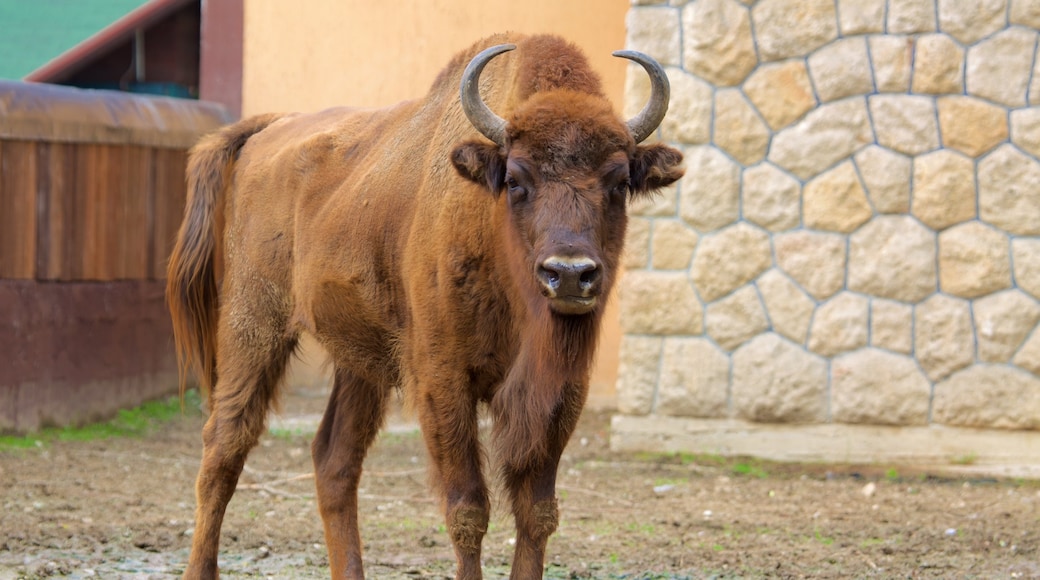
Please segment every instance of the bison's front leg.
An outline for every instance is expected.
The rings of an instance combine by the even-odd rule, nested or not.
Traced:
[[[462,377],[455,377],[459,380],[450,383],[426,384],[420,388],[418,407],[423,434],[430,455],[433,481],[441,493],[444,503],[447,527],[455,550],[458,565],[456,576],[457,580],[480,580],[482,576],[480,561],[482,540],[486,532],[490,510],[487,488],[482,472],[482,451],[479,441],[476,400],[468,389],[460,389],[458,385],[467,384]]]
[[[516,542],[513,563],[510,578],[514,580],[542,579],[547,540],[557,527],[559,515],[555,489],[557,471],[561,455],[578,421],[587,393],[587,386],[569,385],[563,389],[563,399],[557,407],[546,435],[544,454],[526,464],[518,465],[509,457],[501,457],[506,486],[510,495],[516,526]]]

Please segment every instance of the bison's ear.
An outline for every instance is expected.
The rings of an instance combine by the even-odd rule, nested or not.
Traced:
[[[673,183],[682,177],[685,170],[681,165],[684,156],[680,151],[662,144],[637,147],[630,166],[631,191],[634,196],[652,194],[657,190]]]
[[[452,163],[461,176],[486,188],[497,196],[501,191],[504,185],[506,163],[497,145],[475,141],[470,141],[459,145],[452,153]]]

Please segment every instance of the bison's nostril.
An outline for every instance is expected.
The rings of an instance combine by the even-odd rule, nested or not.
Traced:
[[[557,295],[574,297],[587,296],[592,292],[600,277],[600,268],[596,262],[586,257],[575,258],[554,256],[547,259],[540,265],[538,273],[544,292],[547,296],[556,297]]]
[[[584,289],[590,288],[600,277],[600,270],[593,265],[593,268],[582,272],[579,277],[579,284]]]
[[[539,275],[545,285],[555,288],[559,286],[560,278],[560,274],[558,271],[548,268],[543,265],[539,269]]]

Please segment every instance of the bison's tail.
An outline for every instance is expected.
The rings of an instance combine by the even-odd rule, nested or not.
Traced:
[[[222,212],[224,192],[235,157],[251,136],[261,131],[277,119],[278,115],[263,115],[250,118],[224,128],[202,139],[190,152],[187,170],[187,200],[184,217],[168,264],[166,298],[171,315],[180,374],[180,392],[183,398],[189,373],[195,373],[203,390],[211,394],[216,380],[216,333],[219,301],[217,283],[218,242],[222,237],[218,217]]]

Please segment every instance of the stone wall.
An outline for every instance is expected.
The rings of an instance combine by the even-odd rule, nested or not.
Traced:
[[[633,205],[620,299],[623,328],[615,447],[625,447],[624,425],[648,426],[663,416],[760,424],[873,425],[1040,430],[1040,57],[1038,51],[1040,0],[635,0],[628,15],[628,47],[649,53],[667,67],[673,98],[659,137],[685,150],[687,173],[682,181],[653,202]],[[626,87],[626,113],[638,111],[649,94],[645,74],[630,70]]]

